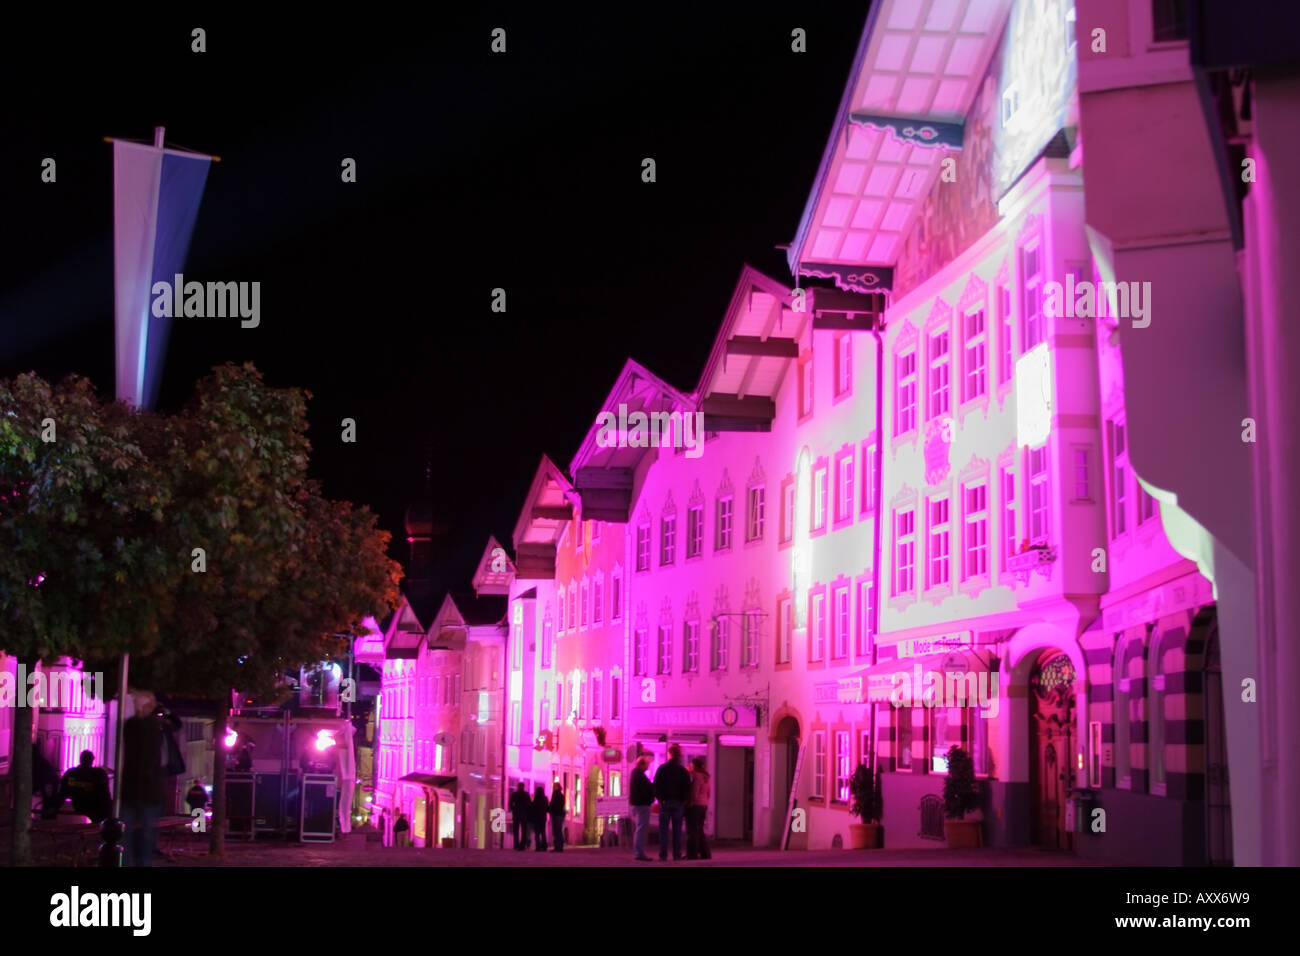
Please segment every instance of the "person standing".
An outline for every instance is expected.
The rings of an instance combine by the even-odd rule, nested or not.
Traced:
[[[549,806],[543,785],[538,784],[535,789],[531,807],[530,821],[535,835],[535,847],[538,852],[545,852],[547,848],[546,830],[549,811]]]
[[[552,840],[555,844],[553,852],[562,852],[564,843],[564,828],[567,812],[564,792],[561,784],[557,782],[554,786],[548,809],[552,832]]]
[[[192,816],[194,810],[202,810],[206,809],[208,802],[208,795],[199,778],[194,778],[193,783],[186,796],[186,803],[190,808]]]
[[[94,824],[102,823],[110,814],[112,804],[107,775],[103,768],[94,767],[94,753],[87,750],[81,753],[79,766],[68,770],[64,775],[60,784],[58,802],[61,806],[64,799],[70,799],[76,812],[85,816]]]
[[[409,834],[410,825],[405,814],[400,813],[394,827],[394,833],[396,845],[402,849],[410,846]]]
[[[703,756],[695,756],[692,760],[690,805],[686,809],[687,821],[687,859],[710,859],[711,855],[704,830],[711,794],[710,776],[705,769],[705,761]]]
[[[637,759],[631,777],[629,804],[635,824],[634,845],[635,859],[639,861],[651,861],[646,852],[646,845],[649,831],[651,807],[655,798],[654,788],[646,772],[650,762],[650,755],[642,754]]]
[[[157,704],[154,692],[146,690],[133,690],[129,692],[134,714],[123,724],[123,779],[121,785],[121,818],[126,827],[123,866],[149,867],[153,865],[157,839],[157,824],[162,812],[165,763],[167,755],[162,720],[154,715]]]
[[[654,791],[660,805],[659,822],[659,858],[661,862],[667,859],[669,830],[671,825],[674,862],[683,859],[682,842],[685,804],[690,798],[690,777],[682,763],[682,753],[679,745],[673,743],[668,749],[669,760],[657,770],[654,780]]]
[[[527,850],[529,831],[529,817],[531,813],[531,802],[527,793],[525,782],[518,782],[516,791],[510,795],[509,805],[512,821],[514,848],[517,851]]]

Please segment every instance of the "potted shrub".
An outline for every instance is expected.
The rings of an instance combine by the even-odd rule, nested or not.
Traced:
[[[878,848],[882,843],[882,828],[879,823],[882,813],[882,804],[879,771],[874,778],[866,764],[860,764],[850,779],[850,812],[861,819],[861,823],[850,824],[850,849]]]
[[[981,820],[965,820],[965,815],[978,807],[979,798],[973,761],[969,753],[961,747],[955,745],[947,751],[948,772],[944,784],[945,832],[949,848],[981,846]]]

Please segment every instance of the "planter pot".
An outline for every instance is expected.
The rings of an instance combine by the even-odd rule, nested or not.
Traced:
[[[858,850],[878,848],[881,844],[881,840],[883,828],[878,824],[867,824],[860,823],[849,825],[850,835],[850,849]]]
[[[982,846],[982,822],[975,820],[945,820],[945,831],[948,848],[972,848]]]

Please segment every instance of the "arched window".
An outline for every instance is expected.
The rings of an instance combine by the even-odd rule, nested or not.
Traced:
[[[1125,671],[1124,655],[1127,643],[1121,634],[1116,642],[1113,671],[1114,689],[1114,697],[1113,708],[1115,788],[1127,789],[1131,788],[1130,752],[1130,706],[1129,681]]]

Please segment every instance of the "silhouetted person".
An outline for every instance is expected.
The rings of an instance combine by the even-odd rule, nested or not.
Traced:
[[[531,814],[531,801],[527,793],[525,782],[519,782],[516,791],[510,795],[509,804],[512,821],[514,848],[518,851],[527,850],[529,830],[529,818]]]
[[[685,804],[690,800],[691,778],[682,763],[682,753],[679,745],[673,743],[668,749],[669,760],[657,769],[654,780],[654,790],[660,806],[659,821],[659,860],[667,860],[669,830],[671,825],[674,861],[683,858],[682,843]]]
[[[81,753],[79,766],[68,770],[62,778],[57,802],[61,806],[65,799],[70,799],[76,812],[86,816],[93,823],[99,824],[110,815],[112,803],[106,770],[94,766],[94,753],[88,750]]]
[[[123,866],[152,866],[157,840],[157,823],[162,811],[166,755],[164,740],[165,731],[162,719],[155,715],[156,699],[152,691],[138,690],[130,693],[134,708],[134,715],[125,721],[123,729],[123,779],[121,783],[121,818],[126,828]]]
[[[535,789],[531,807],[530,821],[535,834],[536,851],[545,852],[547,848],[546,830],[549,813],[549,805],[543,785],[538,784]]]
[[[555,845],[553,852],[562,852],[564,843],[564,825],[567,812],[564,793],[561,784],[555,783],[549,806],[549,814],[552,831],[552,839]]]
[[[651,859],[646,852],[651,807],[655,799],[654,788],[646,772],[650,762],[649,755],[643,754],[637,758],[631,777],[629,804],[635,823],[634,844],[635,860],[647,861]]]
[[[208,803],[208,795],[199,778],[195,778],[192,786],[187,793],[186,802],[192,811],[205,809]]]
[[[400,813],[394,827],[394,834],[397,847],[408,847],[410,844],[409,832],[410,826],[405,813]]]
[[[711,859],[711,854],[704,830],[711,794],[710,776],[705,769],[705,759],[701,756],[692,757],[690,805],[686,808],[687,838],[687,859]]]

